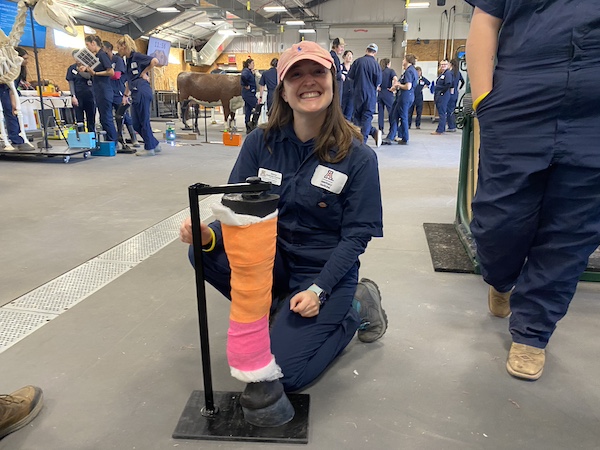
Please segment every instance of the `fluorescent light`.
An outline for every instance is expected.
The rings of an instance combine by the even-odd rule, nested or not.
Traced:
[[[301,20],[292,20],[288,21],[285,21],[286,25],[295,26],[304,26],[305,24],[305,22]]]
[[[412,2],[407,5],[406,6],[407,9],[420,9],[429,8],[430,6],[430,2],[416,2],[412,3]]]
[[[220,29],[222,30],[218,30],[218,33],[222,35],[227,35],[232,36],[230,35],[235,35],[237,34],[235,30],[231,29]]]
[[[170,7],[160,7],[156,8],[157,11],[163,13],[175,13],[180,12],[179,9],[176,8],[172,6]]]
[[[287,10],[285,6],[266,6],[262,9],[266,12],[286,12]]]
[[[149,37],[144,35],[143,35],[139,37],[141,38],[139,39],[148,40],[149,40]]]
[[[85,34],[96,34],[96,30],[86,25],[84,25],[83,29]]]
[[[315,34],[316,32],[316,30],[312,29],[298,29],[299,33],[306,34]]]

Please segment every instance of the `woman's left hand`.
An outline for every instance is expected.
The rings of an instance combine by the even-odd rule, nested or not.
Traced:
[[[320,303],[318,298],[315,292],[311,291],[302,291],[297,294],[291,298],[290,303],[290,310],[301,315],[303,317],[309,318],[318,315],[320,308]]]

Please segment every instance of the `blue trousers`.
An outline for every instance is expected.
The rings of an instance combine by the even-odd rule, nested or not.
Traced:
[[[354,105],[353,92],[351,91],[345,91],[342,100],[342,109],[344,116],[347,120],[352,122],[353,120]]]
[[[384,127],[385,115],[385,111],[387,108],[388,116],[388,120],[390,120],[392,114],[392,110],[394,103],[394,98],[382,98],[381,95],[378,99],[378,127],[383,133]]]
[[[353,337],[360,324],[360,317],[352,305],[358,278],[358,263],[354,266],[336,286],[316,317],[305,318],[290,310],[290,300],[292,296],[310,286],[320,270],[316,267],[314,272],[307,271],[305,266],[302,271],[291,271],[291,259],[283,257],[278,249],[275,259],[273,289],[273,304],[271,310],[271,315],[275,314],[270,327],[271,350],[284,375],[281,380],[286,391],[291,392],[302,389],[317,379],[345,348]],[[226,297],[231,299],[230,277],[231,272],[226,254],[222,245],[209,252],[203,254],[204,279]],[[193,266],[193,249],[190,245],[189,256]]]
[[[456,130],[456,120],[455,109],[457,104],[458,98],[458,93],[450,96],[447,107],[447,122],[448,130]]]
[[[450,93],[446,93],[442,95],[435,95],[435,104],[438,111],[439,117],[439,121],[438,126],[436,130],[439,133],[444,133],[446,130],[447,115],[449,99],[450,99]]]
[[[94,84],[94,93],[101,124],[103,129],[106,133],[106,140],[109,141],[117,142],[117,133],[114,122],[112,102],[113,92],[109,85],[108,89],[103,89],[103,86],[98,84]]]
[[[522,142],[520,147],[529,150],[520,154],[495,151],[497,135],[487,138],[482,127],[482,134],[477,191],[473,203],[473,218],[471,229],[477,244],[477,253],[485,281],[501,292],[506,292],[515,286],[511,299],[510,331],[515,342],[544,349],[558,322],[566,313],[580,276],[586,267],[589,255],[600,245],[600,172],[597,168],[561,163],[560,158],[553,160],[551,151],[536,145],[534,133],[529,142]]]
[[[23,137],[19,136],[20,130],[18,119],[13,113],[13,109],[10,98],[10,88],[4,84],[0,84],[0,100],[2,105],[6,131],[9,139],[11,143],[17,145],[24,143]]]
[[[251,121],[252,111],[257,104],[258,100],[255,93],[246,92],[248,93],[244,92],[242,96],[244,101],[244,105],[245,123],[247,124]]]
[[[145,150],[151,150],[156,148],[159,144],[158,140],[154,137],[150,121],[150,111],[152,100],[152,93],[150,85],[142,85],[138,90],[134,89],[132,92],[132,98],[131,113],[134,130],[141,136],[144,142],[144,146]]]
[[[77,122],[86,124],[87,130],[89,132],[95,132],[95,126],[96,104],[93,92],[90,91],[88,94],[77,95],[79,106],[73,108],[75,113],[75,117]],[[83,131],[83,127],[80,127],[79,131]]]
[[[374,99],[360,100],[355,98],[354,103],[354,117],[353,115],[354,124],[361,128],[361,130],[363,137],[363,142],[366,143],[369,136],[372,136],[376,130],[372,125],[372,121],[374,113],[375,104],[376,100]]]
[[[409,138],[408,124],[409,116],[409,111],[410,107],[414,102],[414,95],[406,94],[402,94],[399,103],[398,118],[399,116],[399,136],[403,141],[408,142]]]
[[[416,127],[420,127],[423,108],[423,98],[422,95],[420,99],[415,97],[415,100],[409,109],[408,120],[408,125],[410,129],[412,122],[412,118],[416,108],[416,112],[415,123]]]

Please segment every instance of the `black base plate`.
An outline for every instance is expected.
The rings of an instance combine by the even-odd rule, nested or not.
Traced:
[[[262,442],[298,444],[308,444],[308,425],[310,398],[309,394],[286,394],[295,409],[295,416],[290,422],[279,427],[269,428],[257,427],[246,422],[239,402],[240,392],[223,391],[214,393],[214,403],[219,412],[212,417],[204,417],[201,412],[205,405],[204,391],[197,390],[192,392],[172,436],[175,439],[183,439]]]
[[[434,269],[437,272],[475,273],[474,266],[465,249],[459,237],[454,224],[428,223],[423,223],[427,240]]]

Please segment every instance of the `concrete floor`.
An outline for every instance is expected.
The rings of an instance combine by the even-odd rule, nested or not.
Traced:
[[[186,257],[187,247],[175,240],[0,354],[1,392],[8,393],[28,383],[44,388],[45,406],[38,418],[25,428],[0,441],[0,450],[229,449],[305,448],[310,449],[600,449],[600,367],[596,345],[599,284],[581,283],[568,316],[560,323],[547,354],[544,376],[535,383],[519,381],[506,374],[505,360],[510,341],[506,320],[492,318],[487,311],[486,286],[479,276],[433,272],[422,224],[426,222],[453,222],[461,135],[429,136],[433,126],[426,122],[422,130],[413,130],[410,145],[377,148],[383,191],[385,238],[372,241],[364,257],[361,275],[378,281],[391,326],[382,340],[370,345],[355,340],[320,380],[304,392],[311,395],[309,442],[306,446],[274,444],[175,440],[170,437],[191,392],[202,387],[194,276]],[[73,158],[68,165],[57,158],[0,158],[0,305],[5,305],[52,280],[186,208],[188,186],[196,182],[224,184],[240,148],[214,144],[169,146],[157,157],[143,158],[122,154],[112,158]],[[224,351],[229,303],[208,287],[213,383],[216,391],[240,391],[244,386],[230,376]],[[210,125],[209,138],[219,141],[222,125]]]

